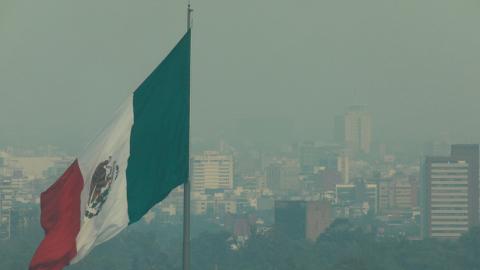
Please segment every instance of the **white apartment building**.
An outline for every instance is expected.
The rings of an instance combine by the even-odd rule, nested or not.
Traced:
[[[458,238],[463,233],[467,232],[469,228],[469,212],[473,210],[469,206],[468,198],[469,196],[469,164],[465,161],[460,160],[456,161],[447,161],[439,159],[434,159],[429,163],[428,172],[428,187],[427,200],[429,204],[428,223],[429,236],[436,238]]]
[[[233,187],[234,163],[232,155],[223,155],[214,151],[206,151],[202,154],[193,156],[191,161],[192,179],[192,194],[205,194],[206,190],[232,189]]]

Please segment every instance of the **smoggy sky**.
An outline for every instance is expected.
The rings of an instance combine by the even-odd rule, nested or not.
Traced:
[[[297,0],[250,0],[234,1],[192,0],[195,9],[192,52],[192,132],[194,137],[218,136],[240,119],[244,122],[254,118],[268,127],[269,119],[276,123],[293,123],[293,132],[298,139],[331,139],[334,116],[353,104],[366,104],[374,117],[374,140],[425,140],[447,134],[455,142],[480,141],[480,3],[476,0]],[[186,2],[177,0],[101,0],[0,0],[0,144],[27,145],[54,144],[66,147],[85,143],[108,121],[117,106],[149,73],[163,58],[185,31]],[[278,136],[273,127],[270,135],[263,132],[261,136]]]

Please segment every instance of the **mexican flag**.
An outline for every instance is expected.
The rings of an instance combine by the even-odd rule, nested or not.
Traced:
[[[163,61],[118,109],[112,120],[87,147],[83,154],[76,159],[58,180],[41,195],[41,224],[45,231],[45,236],[34,254],[30,266],[30,270],[54,270],[63,269],[66,265],[77,262],[83,258],[96,246],[112,238],[129,225],[138,221],[148,210],[167,196],[171,190],[187,181],[189,168],[190,60],[190,32],[189,30]]]

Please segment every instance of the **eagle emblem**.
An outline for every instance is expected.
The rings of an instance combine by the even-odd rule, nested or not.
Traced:
[[[88,201],[85,213],[86,218],[91,218],[98,215],[101,210],[103,205],[107,199],[112,183],[116,180],[119,171],[119,167],[116,161],[112,160],[111,155],[108,160],[103,161],[97,165],[91,180]]]

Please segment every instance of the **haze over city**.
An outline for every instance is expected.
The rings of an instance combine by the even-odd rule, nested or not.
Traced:
[[[205,138],[233,133],[228,130],[240,119],[255,119],[267,126],[270,119],[278,119],[293,127],[292,136],[297,139],[332,140],[333,116],[342,113],[348,105],[367,104],[374,117],[375,140],[418,141],[438,139],[440,132],[455,141],[474,141],[480,139],[477,116],[480,112],[476,102],[479,98],[480,38],[476,30],[480,22],[478,1],[437,1],[326,1],[239,1],[235,2],[203,1],[195,7],[192,59],[192,136]],[[132,91],[173,46],[185,26],[185,19],[179,15],[185,7],[184,1],[81,1],[22,1],[2,0],[0,15],[0,89],[2,96],[0,100],[1,145],[27,145],[54,144],[77,151],[106,123],[128,93]],[[259,136],[276,137],[275,127]]]

